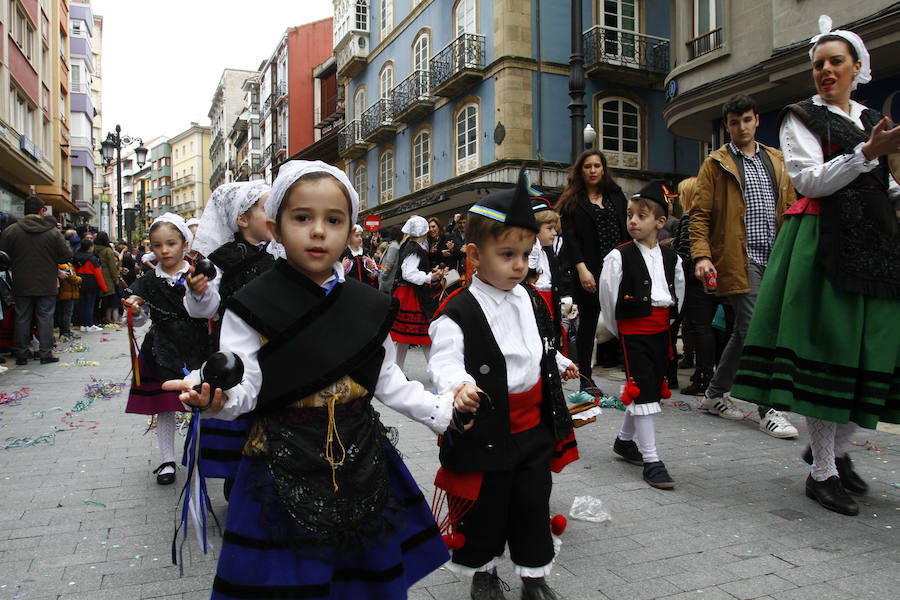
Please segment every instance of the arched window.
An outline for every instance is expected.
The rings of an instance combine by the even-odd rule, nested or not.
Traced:
[[[413,192],[431,186],[431,131],[426,129],[417,134],[414,138],[412,151],[413,159]]]
[[[479,165],[478,152],[478,107],[474,102],[463,106],[457,114],[455,121],[456,174],[462,174],[475,168]]]
[[[353,182],[354,187],[358,194],[361,209],[367,208],[367,170],[365,162],[360,162],[354,173]]]
[[[420,70],[428,71],[429,67],[430,51],[430,35],[427,30],[420,33],[416,38],[413,45],[413,71]]]
[[[366,105],[366,90],[364,86],[360,86],[357,90],[354,96],[354,107],[353,118],[361,121]]]
[[[467,33],[472,34],[477,33],[476,20],[476,0],[459,0],[454,9],[454,38],[462,34]]]
[[[392,149],[386,149],[381,155],[379,159],[379,203],[384,203],[393,200],[394,196],[394,153]]]
[[[641,116],[640,109],[638,105],[624,98],[618,97],[608,97],[600,100],[598,105],[600,121],[600,129],[599,133],[601,148],[606,156],[609,166],[618,168],[641,169],[641,134],[640,130]]]
[[[389,98],[394,84],[394,74],[393,63],[386,62],[379,74],[379,99]]]
[[[380,15],[380,25],[381,39],[383,40],[393,28],[393,0],[381,0]]]

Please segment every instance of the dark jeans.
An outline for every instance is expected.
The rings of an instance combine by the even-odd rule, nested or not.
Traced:
[[[56,302],[56,295],[50,296],[16,296],[16,317],[14,337],[17,358],[27,358],[29,344],[31,339],[32,323],[36,318],[38,326],[38,337],[40,344],[40,356],[44,358],[50,356],[53,343],[53,321]]]
[[[716,296],[705,293],[703,285],[691,275],[687,278],[685,291],[684,314],[685,325],[691,330],[694,339],[695,359],[696,370],[711,376],[716,362],[716,343],[711,324],[719,304]]]
[[[576,335],[576,354],[578,368],[581,375],[590,378],[592,373],[591,362],[596,336],[596,330],[600,314],[599,295],[587,293],[576,280],[573,297],[578,307],[579,320]],[[586,381],[582,380],[582,384],[586,385]]]
[[[59,300],[57,304],[57,318],[59,325],[60,335],[71,335],[71,319],[75,302],[75,299],[69,299],[65,300]]]
[[[79,299],[79,318],[82,327],[89,327],[94,325],[94,310],[96,302],[96,293],[87,293],[81,292]]]

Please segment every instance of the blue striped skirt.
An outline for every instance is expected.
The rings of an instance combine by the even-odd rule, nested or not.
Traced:
[[[200,446],[199,461],[200,471],[204,477],[213,478],[235,479],[242,456],[243,447],[247,439],[254,417],[249,414],[243,414],[233,420],[227,420],[211,418],[200,420]],[[182,459],[182,464],[187,466],[187,458],[186,453]]]
[[[398,526],[382,540],[356,552],[327,547],[296,549],[287,533],[293,529],[287,522],[281,529],[263,512],[276,492],[264,458],[242,457],[230,499],[225,533],[212,593],[213,600],[257,598],[297,598],[358,600],[362,598],[405,599],[410,586],[449,560],[449,555],[427,502],[395,449],[385,442],[392,488],[404,513],[392,519]],[[291,518],[282,510],[284,520]],[[247,491],[254,481],[252,493]]]

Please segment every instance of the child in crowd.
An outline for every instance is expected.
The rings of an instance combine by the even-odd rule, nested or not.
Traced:
[[[555,243],[561,227],[561,220],[559,214],[553,210],[549,202],[533,188],[529,186],[533,213],[539,228],[536,240],[529,258],[529,273],[533,275],[533,285],[547,304],[557,332],[557,346],[566,356],[566,337],[562,328],[560,295],[559,291],[560,273],[559,259],[556,252]]]
[[[348,241],[348,245],[342,253],[340,258],[345,270],[345,277],[351,279],[355,279],[361,282],[374,287],[376,284],[375,276],[365,267],[365,261],[372,259],[366,254],[363,244],[363,229],[359,224],[354,224]]]
[[[185,308],[192,317],[214,318],[213,350],[218,349],[220,328],[226,304],[235,293],[273,266],[275,259],[267,250],[270,237],[267,226],[264,206],[270,190],[268,184],[260,181],[227,183],[219,186],[212,194],[200,219],[193,248],[212,262],[216,269],[216,277],[209,281],[205,275],[189,275],[186,279],[190,292],[185,295]],[[225,498],[228,499],[252,419],[249,413],[233,420],[203,419],[200,425],[200,447],[199,451],[200,471],[205,477],[225,478]]]
[[[79,320],[81,332],[96,332],[104,329],[94,324],[94,311],[98,292],[108,290],[102,271],[100,260],[93,252],[94,245],[92,237],[86,236],[80,240],[79,250],[75,253],[73,261],[76,266],[76,271],[81,278],[81,283],[79,289]]]
[[[59,286],[57,298],[57,318],[59,325],[59,341],[72,341],[75,337],[71,330],[71,324],[73,309],[79,297],[79,289],[82,279],[78,274],[74,262],[59,264]]]
[[[174,444],[175,412],[184,410],[178,398],[178,394],[161,389],[161,381],[183,376],[183,369],[197,369],[211,353],[206,319],[191,318],[184,307],[185,279],[190,266],[184,259],[192,236],[183,219],[173,213],[166,213],[152,221],[150,229],[151,247],[159,260],[154,270],[137,279],[130,289],[130,296],[124,300],[125,308],[130,308],[134,316],[141,316],[141,306],[146,304],[152,323],[141,344],[137,373],[129,394],[126,412],[147,415],[157,414],[157,434],[163,463],[154,471],[161,486],[174,483],[176,470]]]
[[[503,598],[502,583],[496,572],[495,561],[509,545],[510,556],[523,582],[523,600],[556,599],[544,578],[550,574],[555,553],[550,527],[549,500],[552,486],[551,469],[557,472],[577,457],[571,418],[564,401],[560,378],[578,378],[578,368],[556,350],[555,331],[545,303],[530,285],[522,285],[538,227],[534,217],[523,171],[516,188],[489,194],[470,209],[467,226],[467,255],[476,272],[470,284],[448,297],[431,326],[432,351],[428,366],[430,376],[439,392],[454,392],[458,412],[475,412],[472,428],[463,432],[449,432],[441,438],[440,460],[444,482],[478,476],[479,492],[471,509],[452,525],[451,539],[464,540],[462,546],[453,550],[451,569],[472,579],[471,597],[476,600]],[[454,484],[444,489],[452,497]]]
[[[189,250],[186,257],[192,264],[204,257],[196,248],[193,241],[190,244]],[[191,234],[192,238],[196,235],[200,222],[200,219],[194,217],[186,220],[187,227]]]
[[[431,267],[426,248],[428,224],[422,216],[412,216],[403,226],[402,231],[407,237],[401,246],[395,286],[393,294],[400,302],[400,309],[396,319],[391,328],[391,338],[396,344],[397,363],[402,369],[409,345],[421,345],[427,359],[430,354],[431,339],[428,334],[428,327],[436,306],[436,300],[441,290],[440,282],[446,270]]]
[[[658,457],[655,441],[654,414],[661,412],[660,398],[671,396],[665,380],[669,362],[674,355],[669,325],[679,314],[684,295],[685,279],[680,258],[672,248],[658,244],[658,233],[665,225],[668,215],[667,201],[661,181],[652,181],[629,199],[627,209],[627,227],[632,240],[613,250],[605,257],[598,287],[602,314],[615,316],[605,322],[610,331],[621,339],[625,355],[627,380],[621,399],[626,406],[623,425],[613,445],[613,451],[629,462],[643,467],[643,479],[654,488],[673,489],[676,484]],[[634,440],[636,435],[640,443],[640,450]]]
[[[197,383],[196,375],[167,383],[165,388],[183,390],[182,400],[209,415],[230,419],[254,409],[256,418],[241,460],[229,503],[225,536],[212,593],[212,599],[259,597],[354,599],[361,598],[406,599],[408,587],[448,560],[447,550],[423,495],[387,437],[372,403],[372,397],[440,433],[446,430],[452,415],[453,395],[434,396],[419,382],[409,382],[395,363],[388,332],[397,310],[396,300],[354,280],[346,280],[339,258],[358,214],[359,198],[342,171],[320,162],[290,161],[281,166],[265,208],[270,231],[287,256],[232,296],[222,321],[221,346],[236,353],[244,363],[244,381],[226,392],[203,385],[201,395],[190,388]]]

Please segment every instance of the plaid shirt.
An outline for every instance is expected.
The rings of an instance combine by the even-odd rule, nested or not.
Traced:
[[[731,141],[729,147],[733,155],[743,160],[744,172],[744,180],[745,222],[748,258],[766,267],[774,243],[776,230],[776,200],[771,182],[760,155],[759,143],[756,144],[756,151],[750,156],[745,154]]]

